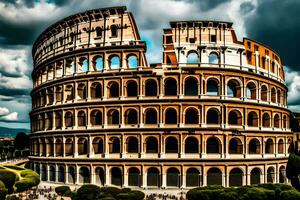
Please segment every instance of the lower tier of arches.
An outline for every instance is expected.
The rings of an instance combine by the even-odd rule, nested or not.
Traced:
[[[190,162],[175,163],[162,162],[144,163],[132,164],[135,162],[125,161],[121,164],[115,163],[91,162],[91,163],[52,161],[38,161],[31,160],[31,168],[39,173],[42,181],[78,185],[91,183],[101,186],[116,186],[120,187],[151,188],[179,188],[186,189],[196,187],[211,185],[221,185],[227,187],[231,186],[254,185],[264,183],[287,183],[286,172],[286,158],[279,160],[270,160],[246,162],[208,162]]]

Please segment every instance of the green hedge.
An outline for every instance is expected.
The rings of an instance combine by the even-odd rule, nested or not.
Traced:
[[[8,192],[8,190],[6,189],[1,188],[0,191],[0,200],[5,200],[6,198],[6,196]]]
[[[299,200],[300,198],[300,192],[299,192],[295,190],[287,190],[289,191],[284,191],[280,193],[280,200]]]
[[[9,194],[13,192],[14,191],[13,187],[15,183],[18,179],[18,177],[15,173],[4,169],[0,169],[0,179],[4,184],[6,189],[7,189]]]
[[[70,187],[68,186],[60,186],[55,188],[55,192],[59,195],[64,196],[66,193],[67,192],[71,191]]]
[[[77,192],[75,199],[78,200],[96,200],[100,199],[99,197],[101,192],[101,188],[95,185],[89,184],[88,184],[80,187]]]
[[[33,187],[38,185],[40,183],[40,179],[38,174],[35,172],[31,170],[26,169],[20,172],[20,176],[24,178],[19,181],[18,180],[15,184],[15,187],[17,192],[22,192],[27,190]]]

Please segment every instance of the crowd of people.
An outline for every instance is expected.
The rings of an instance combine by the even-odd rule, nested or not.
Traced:
[[[172,194],[167,194],[166,192],[162,194],[160,193],[152,193],[148,195],[146,195],[146,200],[185,200],[186,198],[185,199],[186,193],[184,192],[180,192],[179,194],[175,195],[174,193]]]

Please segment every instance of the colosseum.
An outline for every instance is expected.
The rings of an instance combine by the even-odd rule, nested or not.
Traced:
[[[102,186],[110,185],[145,189],[156,188],[188,189],[192,187],[211,185],[236,186],[271,182],[275,183],[286,182],[285,169],[293,134],[289,126],[290,112],[287,107],[287,90],[280,56],[272,49],[249,38],[237,39],[232,23],[219,21],[178,21],[170,22],[170,27],[163,30],[163,63],[148,64],[146,56],[146,42],[141,40],[133,15],[124,7],[107,8],[91,10],[70,16],[50,26],[37,38],[32,51],[34,68],[32,74],[33,80],[31,122],[31,167],[40,174],[43,181],[75,185],[90,183]]]

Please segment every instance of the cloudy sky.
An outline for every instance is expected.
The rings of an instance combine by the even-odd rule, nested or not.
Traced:
[[[22,127],[29,128],[29,118],[28,114],[31,108],[31,99],[29,94],[32,87],[31,72],[32,68],[31,47],[35,39],[43,29],[60,19],[80,11],[102,7],[126,5],[129,11],[133,12],[143,40],[147,40],[148,48],[147,55],[149,62],[161,62],[161,54],[162,29],[169,26],[168,22],[172,20],[213,20],[232,21],[240,41],[244,37],[249,37],[269,45],[281,55],[285,68],[287,84],[289,88],[288,98],[290,110],[300,111],[300,65],[298,59],[300,40],[300,0],[294,0],[181,0],[0,0],[0,126],[11,127]]]

